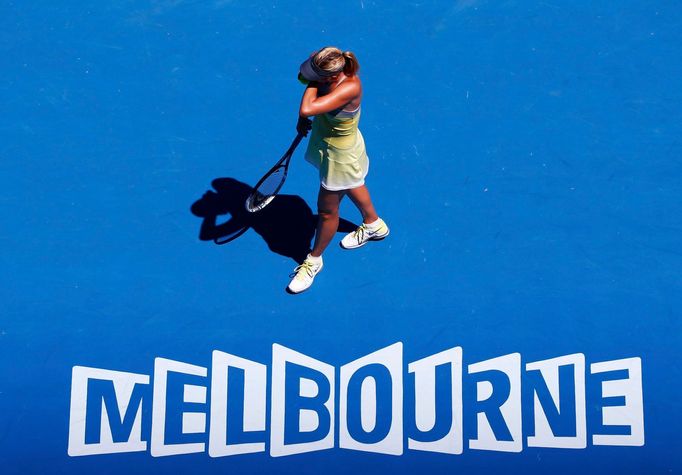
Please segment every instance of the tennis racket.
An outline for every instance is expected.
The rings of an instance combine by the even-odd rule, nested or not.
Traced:
[[[289,148],[278,162],[260,179],[247,199],[245,203],[246,210],[250,212],[255,212],[259,211],[269,204],[275,197],[282,187],[286,179],[288,171],[289,164],[294,151],[304,136],[299,133],[293,141]]]

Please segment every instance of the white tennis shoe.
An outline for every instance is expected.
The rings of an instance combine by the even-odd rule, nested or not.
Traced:
[[[340,246],[345,249],[353,249],[358,248],[373,240],[381,240],[388,236],[390,232],[389,228],[383,220],[380,218],[376,221],[369,224],[362,223],[356,230],[346,235],[340,243]]]
[[[321,255],[318,259],[312,260],[310,254],[306,258],[303,263],[296,267],[290,277],[293,277],[287,288],[287,292],[294,294],[300,293],[308,289],[312,284],[315,277],[323,268],[323,263]]]

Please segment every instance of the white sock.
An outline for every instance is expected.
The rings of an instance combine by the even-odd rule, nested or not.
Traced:
[[[318,264],[322,262],[322,256],[316,256],[318,257],[313,256],[310,254],[309,253],[306,259],[307,260],[315,264]]]
[[[381,226],[382,222],[381,218],[377,218],[377,220],[376,220],[371,223],[365,223],[365,227],[369,228],[368,229],[373,231],[378,229]]]

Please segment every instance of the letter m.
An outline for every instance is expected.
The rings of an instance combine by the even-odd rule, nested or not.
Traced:
[[[147,375],[76,366],[72,370],[71,404],[70,408],[68,456],[77,456],[142,451],[147,450],[147,442],[142,440],[142,404],[149,387],[149,376]]]

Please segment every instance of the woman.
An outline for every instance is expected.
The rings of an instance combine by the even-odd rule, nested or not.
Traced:
[[[340,244],[343,249],[355,249],[372,240],[380,240],[389,235],[389,228],[377,214],[364,181],[369,165],[363,138],[358,128],[362,87],[358,76],[359,64],[353,52],[344,52],[334,47],[326,47],[311,55],[300,67],[299,79],[308,84],[302,98],[299,113],[298,132],[305,134],[311,129],[310,116],[314,116],[311,135],[305,156],[306,160],[319,169],[320,183],[318,198],[318,222],[313,249],[302,264],[296,267],[287,291],[298,294],[311,286],[316,275],[323,267],[322,254],[337,231],[339,220],[339,204],[344,195],[348,195],[362,214],[363,222],[357,230],[345,236]]]

